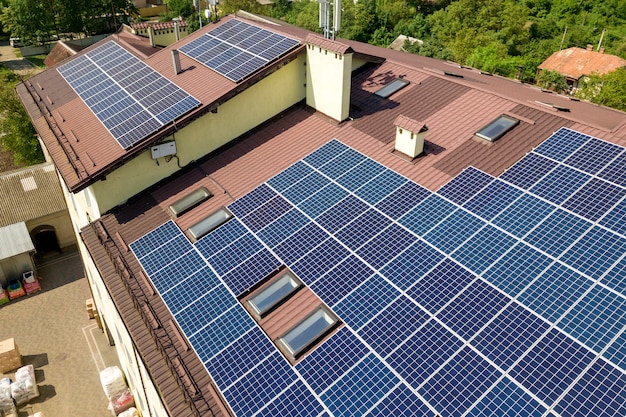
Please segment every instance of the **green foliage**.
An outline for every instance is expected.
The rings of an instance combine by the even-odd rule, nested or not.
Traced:
[[[594,103],[626,111],[626,68],[620,68],[616,70],[601,76],[597,74],[592,75],[582,82],[576,95],[581,98],[586,99]]]
[[[568,90],[568,86],[566,82],[565,77],[557,72],[549,70],[542,70],[539,74],[537,78],[537,84],[542,88],[560,93],[566,92]]]
[[[194,5],[192,0],[167,0],[165,3],[167,4],[168,12],[167,14],[170,19],[174,17],[189,17],[193,14],[196,18],[195,20],[198,20]],[[187,20],[193,20],[192,18]]]
[[[43,154],[36,137],[36,133],[25,110],[14,89],[15,84],[19,81],[18,77],[10,71],[0,66],[0,134],[0,145],[12,154],[16,165],[31,165],[45,161],[44,160]]]

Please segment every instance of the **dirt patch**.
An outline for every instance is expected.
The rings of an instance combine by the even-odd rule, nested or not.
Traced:
[[[4,172],[13,170],[19,168],[19,166],[15,165],[13,162],[13,158],[12,154],[0,147],[0,172]]]

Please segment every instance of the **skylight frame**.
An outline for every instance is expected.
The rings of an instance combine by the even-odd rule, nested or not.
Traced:
[[[205,235],[209,233],[220,226],[225,223],[233,217],[232,213],[224,207],[221,207],[193,225],[188,228],[187,230],[194,239],[198,240]]]
[[[398,91],[404,88],[411,83],[407,79],[397,78],[392,81],[386,84],[379,89],[375,92],[373,94],[381,98],[387,98],[389,97]]]
[[[206,187],[202,186],[198,188],[172,203],[169,207],[169,210],[172,215],[177,218],[182,215],[186,213],[199,205],[203,202],[212,197],[213,195]]]
[[[265,317],[283,303],[293,296],[303,285],[302,281],[292,272],[287,268],[274,277],[260,289],[255,292],[246,302],[251,312],[259,319]]]
[[[340,324],[339,318],[324,305],[321,305],[276,340],[277,344],[295,361],[303,354]]]
[[[508,115],[503,114],[476,132],[475,135],[480,138],[484,139],[490,142],[494,142],[500,138],[505,134],[511,130],[520,123],[520,120]]]

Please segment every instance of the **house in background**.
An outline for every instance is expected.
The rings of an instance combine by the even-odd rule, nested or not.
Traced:
[[[134,23],[129,26],[132,33],[149,39],[152,46],[167,46],[183,38],[188,35],[187,27],[187,23],[184,19],[179,21],[159,22],[153,22],[149,21]]]
[[[17,86],[17,91],[37,130],[46,155],[58,172],[96,307],[108,329],[141,416],[223,416],[486,415],[501,414],[622,416],[626,384],[623,275],[626,251],[624,162],[626,141],[626,116],[621,112],[551,95],[512,81],[432,59],[348,40],[329,40],[299,28],[242,14],[225,17],[164,48],[153,48],[144,39],[128,33],[115,34]]]
[[[592,45],[588,45],[586,49],[575,47],[568,48],[554,53],[538,66],[538,71],[548,70],[556,72],[565,77],[567,83],[574,92],[578,87],[581,79],[594,73],[601,75],[609,73],[617,69],[626,67],[626,60],[615,55],[605,54],[603,48],[600,52],[593,51]]]

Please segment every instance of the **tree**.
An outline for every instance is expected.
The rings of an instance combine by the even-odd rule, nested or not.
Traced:
[[[562,93],[568,91],[568,86],[564,76],[557,72],[549,70],[542,70],[537,78],[537,84],[542,88],[548,90],[554,91],[558,93]]]
[[[36,136],[36,132],[31,123],[30,119],[17,95],[14,87],[19,79],[10,71],[3,67],[0,71],[0,134],[0,146],[13,154],[14,161],[16,165],[31,165],[45,161]]]
[[[626,68],[621,68],[604,75],[593,74],[583,81],[576,95],[581,98],[586,99],[594,103],[614,108],[619,110],[626,111]]]
[[[4,30],[10,33],[12,37],[19,37],[25,44],[38,42],[48,39],[50,33],[55,30],[55,16],[50,2],[46,2],[42,0],[9,0],[7,8],[5,7],[0,17]]]

